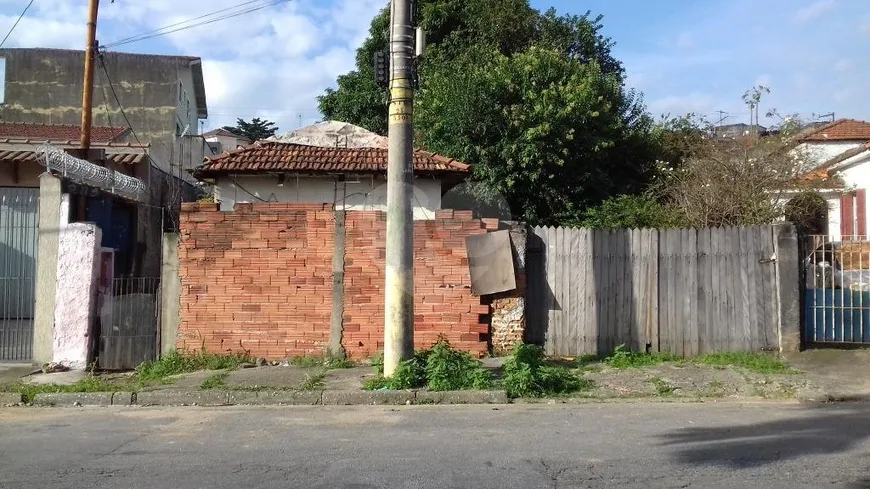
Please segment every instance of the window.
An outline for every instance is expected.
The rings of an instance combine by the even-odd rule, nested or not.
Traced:
[[[0,58],[0,104],[5,104],[5,96],[6,74],[6,62],[5,58]]]

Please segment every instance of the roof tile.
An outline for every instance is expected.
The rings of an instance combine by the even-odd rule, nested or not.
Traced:
[[[204,163],[194,172],[199,178],[231,173],[290,172],[333,173],[385,173],[387,168],[387,150],[382,148],[342,148],[309,146],[276,142],[259,142],[252,145],[228,151],[213,157],[206,158]],[[414,171],[420,173],[469,173],[469,165],[433,153],[417,150],[414,154]]]
[[[69,141],[78,141],[80,137],[80,126],[74,125],[7,122],[0,122],[0,138],[16,138],[34,140]],[[91,136],[93,142],[111,142],[115,141],[128,132],[129,128],[121,127],[93,126]]]
[[[798,141],[805,142],[838,141],[870,141],[870,122],[850,119],[840,119],[824,126],[809,131],[798,137]]]

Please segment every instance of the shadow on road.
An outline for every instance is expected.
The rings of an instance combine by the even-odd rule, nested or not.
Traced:
[[[853,405],[849,406],[827,406],[811,407],[795,412],[795,417],[762,423],[723,427],[695,427],[682,429],[664,436],[663,446],[678,447],[674,455],[680,463],[688,465],[714,465],[736,470],[749,469],[808,456],[833,455],[850,451],[870,437],[870,405]],[[870,453],[860,453],[850,462],[856,466],[870,466]],[[846,487],[854,489],[870,489],[870,474]]]

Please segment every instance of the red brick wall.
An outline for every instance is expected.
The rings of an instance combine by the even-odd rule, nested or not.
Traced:
[[[239,204],[234,212],[219,212],[216,204],[186,204],[182,210],[179,260],[182,290],[178,347],[184,349],[204,348],[211,352],[246,351],[252,355],[274,359],[322,352],[329,339],[332,284],[332,254],[334,234],[334,215],[329,205],[271,203],[267,204]]]
[[[335,227],[334,214],[329,204],[239,204],[234,212],[219,212],[215,204],[186,204],[182,210],[179,258],[182,281],[181,314],[178,347],[192,349],[204,347],[212,352],[241,351],[271,359],[323,353],[329,339],[332,304],[332,263]],[[464,238],[497,228],[498,223],[473,219],[470,212],[439,211],[434,221],[415,221],[415,347],[429,347],[442,335],[457,347],[481,356],[487,351],[489,308],[471,293]],[[383,349],[385,244],[386,224],[383,212],[347,212],[346,235],[343,345],[351,357],[368,357]]]
[[[481,220],[472,219],[470,211],[438,211],[435,220],[415,222],[414,284],[415,288],[415,348],[424,348],[433,345],[442,335],[455,347],[480,355],[486,354],[489,325],[481,315],[489,314],[489,306],[481,305],[480,298],[472,295],[465,244],[465,237],[488,232]],[[343,345],[351,357],[370,357],[383,349],[385,249],[386,223],[385,215],[380,212],[349,212],[346,219],[345,292]]]

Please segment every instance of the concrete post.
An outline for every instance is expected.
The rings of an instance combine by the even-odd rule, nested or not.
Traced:
[[[67,366],[73,369],[85,369],[91,355],[90,346],[97,343],[92,341],[93,327],[96,310],[96,292],[100,269],[101,229],[92,223],[72,223],[63,228],[60,234],[57,258],[57,287],[56,304],[54,312],[53,361]]]
[[[53,356],[54,318],[56,301],[59,231],[67,223],[62,221],[61,205],[62,199],[61,180],[48,173],[43,173],[39,178],[40,182],[37,262],[36,279],[36,289],[32,360],[37,364],[52,362]]]
[[[346,212],[343,208],[345,203],[343,201],[341,210],[336,205],[335,216],[334,247],[333,252],[333,273],[332,298],[331,325],[328,348],[328,354],[339,357],[344,357],[346,353],[342,345],[343,330],[344,298],[345,257],[346,245]]]
[[[801,346],[800,319],[801,292],[799,267],[801,260],[798,249],[798,240],[795,228],[792,224],[781,224],[776,227],[776,261],[780,311],[779,312],[779,329],[780,351],[785,354],[798,352]]]
[[[181,279],[179,273],[179,257],[178,253],[179,235],[175,233],[163,233],[162,252],[161,279],[160,344],[160,354],[165,355],[176,349],[180,317]]]

